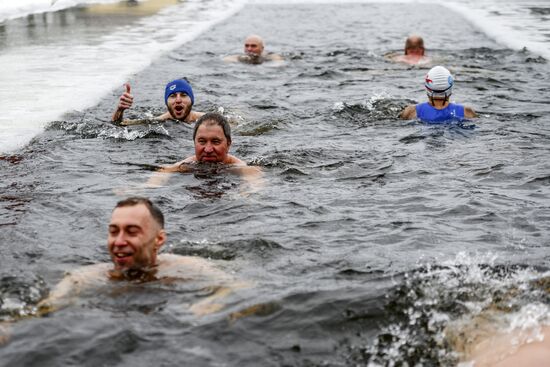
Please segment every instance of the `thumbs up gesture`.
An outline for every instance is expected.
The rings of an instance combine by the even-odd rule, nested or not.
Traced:
[[[126,83],[125,85],[124,83],[125,91],[119,98],[119,103],[117,109],[119,110],[123,110],[127,109],[131,107],[133,103],[133,96],[129,93],[131,93],[131,87],[129,83]]]

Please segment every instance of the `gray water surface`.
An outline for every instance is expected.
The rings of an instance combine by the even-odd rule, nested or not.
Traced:
[[[177,50],[163,56],[131,80],[136,106],[128,116],[162,112],[163,86],[168,81],[185,75],[194,87],[197,111],[221,110],[238,123],[233,129],[233,154],[264,169],[266,184],[260,192],[241,196],[241,179],[221,171],[208,174],[175,174],[164,188],[139,189],[158,166],[173,163],[193,153],[192,127],[174,123],[125,129],[108,123],[122,87],[89,111],[77,111],[54,123],[22,151],[0,160],[2,178],[0,200],[1,315],[5,320],[25,311],[60,280],[64,271],[106,260],[106,226],[111,210],[123,189],[150,196],[165,212],[169,242],[166,251],[209,258],[221,268],[256,285],[233,297],[223,312],[201,319],[194,317],[181,306],[203,295],[196,289],[148,284],[82,296],[77,304],[44,318],[24,318],[13,327],[11,342],[0,348],[0,365],[100,365],[295,366],[410,363],[428,365],[448,365],[457,362],[447,343],[438,342],[448,321],[474,312],[462,304],[495,298],[506,288],[520,287],[524,294],[514,301],[518,308],[533,301],[548,305],[548,296],[529,285],[548,270],[549,196],[549,77],[547,61],[530,53],[505,50],[446,8],[423,4],[253,5]],[[431,126],[396,118],[406,104],[425,101],[422,82],[426,69],[387,62],[382,55],[398,49],[411,28],[424,35],[429,54],[455,74],[454,100],[472,106],[481,117],[464,125]],[[241,51],[242,39],[251,32],[263,35],[269,50],[284,54],[286,61],[283,66],[224,64],[221,57]],[[260,312],[232,321],[230,315],[260,303]]]

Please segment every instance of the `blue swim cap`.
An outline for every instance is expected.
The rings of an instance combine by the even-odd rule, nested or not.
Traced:
[[[183,92],[187,94],[190,98],[193,106],[194,102],[194,97],[192,89],[190,84],[186,81],[182,79],[177,79],[170,82],[166,85],[164,99],[165,97],[165,104],[167,104],[168,97],[172,94],[178,92]]]

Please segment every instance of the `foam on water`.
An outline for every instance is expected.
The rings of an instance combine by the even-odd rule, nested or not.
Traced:
[[[550,39],[548,33],[548,17],[539,16],[530,9],[535,8],[549,8],[548,3],[540,0],[523,2],[515,1],[504,1],[492,0],[490,1],[469,1],[465,2],[449,1],[443,1],[442,4],[461,15],[490,37],[507,47],[518,50],[525,48],[550,60]]]
[[[42,131],[48,122],[58,119],[67,111],[84,109],[95,105],[106,94],[126,81],[128,76],[145,68],[159,55],[191,40],[215,24],[229,17],[242,7],[244,1],[236,0],[231,1],[215,0],[206,3],[196,0],[166,8],[153,16],[145,18],[129,27],[124,27],[111,34],[101,37],[100,42],[94,45],[82,44],[68,48],[63,45],[52,45],[20,47],[0,55],[3,76],[0,88],[0,100],[4,106],[0,121],[0,153],[6,153],[22,147],[33,137]]]

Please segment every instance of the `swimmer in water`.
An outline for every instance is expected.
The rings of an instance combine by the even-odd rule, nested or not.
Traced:
[[[385,56],[392,61],[404,63],[411,65],[425,65],[431,62],[430,58],[425,55],[425,51],[423,38],[417,35],[410,35],[406,40],[404,50],[404,55],[392,53]]]
[[[245,39],[244,46],[244,54],[240,55],[236,55],[226,56],[223,61],[230,62],[239,62],[251,64],[261,64],[267,61],[274,61],[281,62],[284,60],[282,56],[274,53],[264,53],[264,43],[261,37],[256,35],[250,35]]]
[[[205,113],[193,111],[192,107],[194,104],[194,94],[191,86],[185,79],[177,79],[168,83],[165,88],[165,94],[164,99],[168,111],[154,119],[158,121],[163,121],[171,119],[187,123],[192,123]],[[131,108],[133,101],[130,84],[125,84],[125,92],[120,96],[117,108],[112,117],[112,122],[125,126],[145,123],[143,120],[123,120],[123,115],[125,110]]]
[[[60,282],[45,300],[41,301],[38,306],[41,314],[49,313],[70,303],[72,298],[85,288],[96,286],[112,281],[154,281],[174,283],[179,280],[188,282],[191,280],[211,282],[216,285],[216,290],[213,294],[190,306],[190,311],[199,316],[218,311],[223,307],[219,300],[236,289],[244,287],[243,283],[237,283],[227,274],[214,268],[210,262],[199,257],[183,256],[172,254],[158,254],[166,239],[166,233],[164,229],[164,216],[160,209],[147,198],[139,197],[130,197],[117,203],[112,213],[108,229],[107,246],[111,259],[111,263],[102,263],[83,267],[73,271]]]
[[[492,302],[473,318],[460,319],[448,325],[445,334],[450,345],[460,356],[459,366],[488,367],[511,367],[522,366],[545,367],[550,366],[550,316],[545,315],[545,306],[527,305],[528,310],[524,311],[528,316],[523,322],[510,324],[510,320],[520,315],[508,315],[519,312],[508,297],[517,297],[519,291],[515,289],[506,294],[500,295],[498,301]],[[550,277],[546,276],[533,282],[532,285],[546,293],[550,292]]]
[[[230,126],[226,118],[220,114],[216,113],[207,113],[200,117],[195,124],[193,135],[195,154],[183,160],[172,165],[161,168],[148,182],[148,186],[162,186],[168,178],[164,173],[183,172],[187,172],[192,170],[192,165],[197,164],[220,164],[227,165],[231,170],[240,175],[254,188],[258,188],[262,183],[262,171],[257,167],[249,166],[243,161],[228,153],[232,143]]]
[[[465,119],[478,117],[472,108],[458,104],[450,103],[449,99],[452,93],[452,89],[454,84],[454,80],[449,70],[441,66],[436,66],[429,71],[425,77],[425,88],[427,92],[428,102],[408,106],[400,113],[399,118],[407,120],[417,119],[427,123],[442,123],[450,121],[461,121]]]

